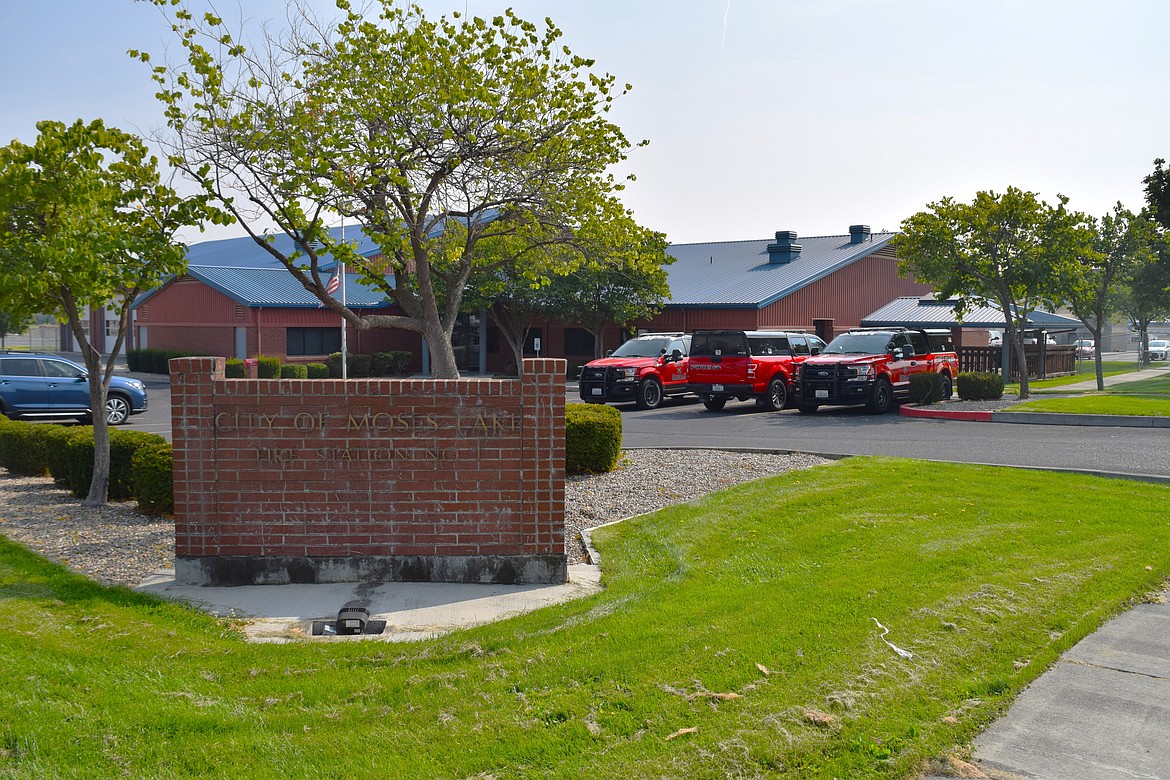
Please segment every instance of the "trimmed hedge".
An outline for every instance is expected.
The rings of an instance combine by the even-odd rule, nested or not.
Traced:
[[[75,433],[64,440],[61,456],[49,465],[55,481],[67,488],[77,498],[84,498],[89,492],[93,476],[94,446],[92,427],[86,426],[72,429]],[[133,497],[130,468],[134,453],[143,446],[151,446],[166,442],[161,436],[142,431],[111,429],[109,433],[110,443],[110,460],[107,496],[110,501],[126,500]]]
[[[408,373],[413,354],[408,351],[385,351],[371,354],[371,375],[377,377],[388,377],[403,376]]]
[[[225,364],[225,378],[247,378],[247,371],[242,359],[236,358],[228,358]]]
[[[72,491],[75,483],[84,482],[88,492],[89,478],[84,475],[92,470],[93,451],[92,453],[93,430],[92,426],[81,426],[67,427],[44,425],[46,430],[42,435],[46,436],[46,463],[48,472],[56,484]],[[76,439],[88,440],[90,450],[89,461],[76,465],[71,453],[71,444]]]
[[[280,376],[281,361],[279,357],[271,357],[259,356],[257,364],[257,377],[261,379],[272,379]]]
[[[960,400],[997,400],[1002,398],[1004,390],[1004,380],[999,374],[987,372],[963,372],[957,375],[956,389]]]
[[[921,405],[929,405],[943,401],[943,380],[941,374],[932,371],[910,375],[909,380],[909,392],[911,402]]]
[[[37,427],[45,427],[12,420],[0,415],[0,464],[11,473],[26,476],[45,476],[48,472],[46,457],[46,443],[47,437],[38,435]]]
[[[182,357],[205,356],[203,352],[184,350],[162,349],[145,348],[128,350],[126,355],[128,370],[132,372],[163,374],[169,374],[169,367],[168,363],[171,358]]]
[[[310,363],[306,365],[308,379],[316,379],[329,378],[330,374],[328,365],[321,363]]]
[[[280,378],[295,379],[308,379],[308,369],[305,365],[299,364],[286,364],[280,366]]]
[[[347,359],[348,367],[347,378],[367,378],[371,376],[372,362],[372,356],[368,354],[347,353]],[[337,352],[329,355],[326,361],[330,378],[342,378],[341,353]]]
[[[622,424],[621,413],[614,407],[597,404],[567,404],[565,408],[565,446],[567,474],[602,473],[615,470],[620,455],[622,435]]]
[[[130,468],[130,479],[134,496],[137,500],[139,511],[145,514],[156,516],[173,514],[174,506],[173,481],[173,454],[172,447],[168,442],[139,447],[132,456]]]

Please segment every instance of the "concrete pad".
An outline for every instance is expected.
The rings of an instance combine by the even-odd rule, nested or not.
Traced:
[[[353,583],[266,585],[223,587],[194,586],[175,583],[173,571],[160,572],[138,586],[139,590],[169,599],[185,602],[198,609],[223,617],[230,616],[247,620],[245,632],[250,641],[281,642],[305,638],[326,640],[373,639],[404,641],[424,639],[502,619],[600,591],[600,568],[583,564],[569,566],[569,582],[558,585],[504,585],[428,583]],[[314,620],[334,620],[343,603],[360,599],[367,603],[371,620],[386,620],[386,631],[380,635],[355,637],[311,637],[311,625]]]
[[[1170,603],[1141,605],[1117,617],[1071,649],[1047,672],[1022,693],[1006,715],[976,739],[974,755],[980,767],[1038,780],[1142,778],[1146,780],[1170,780]]]

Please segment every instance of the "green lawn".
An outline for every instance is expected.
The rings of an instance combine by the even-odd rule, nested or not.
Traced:
[[[1077,373],[1070,375],[1041,380],[1034,380],[1029,382],[1030,391],[1044,391],[1094,379],[1096,375],[1095,363],[1091,360],[1077,361]],[[1102,366],[1104,377],[1114,376],[1138,371],[1142,368],[1134,362],[1110,361],[1103,361]],[[1005,395],[1019,395],[1019,382],[1005,384]]]
[[[17,778],[237,776],[424,778],[907,777],[926,760],[967,743],[1062,652],[1114,614],[1158,588],[1170,571],[1170,486],[998,468],[864,458],[750,483],[596,532],[607,589],[592,597],[436,640],[410,645],[335,640],[276,645],[247,645],[229,624],[122,589],[101,588],[0,539],[0,776]],[[890,629],[886,640],[914,654],[905,659],[882,641],[874,618]],[[809,713],[827,713],[833,720],[818,725]]]
[[[1120,415],[1135,416],[1170,416],[1170,397],[1144,397],[1104,394],[1097,394],[1077,397],[1039,399],[1022,403],[1004,410],[1008,412],[1041,412],[1075,414]]]

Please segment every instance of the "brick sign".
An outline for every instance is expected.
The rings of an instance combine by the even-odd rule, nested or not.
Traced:
[[[197,584],[243,584],[358,581],[424,581],[506,583],[564,582],[568,576],[564,542],[564,359],[524,360],[525,374],[521,379],[358,379],[352,380],[224,379],[224,358],[171,359],[177,580]]]

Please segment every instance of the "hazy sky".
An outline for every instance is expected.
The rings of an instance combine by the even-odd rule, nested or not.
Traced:
[[[613,115],[632,140],[649,139],[649,147],[633,151],[629,167],[638,176],[623,198],[643,224],[665,232],[674,243],[767,238],[782,228],[807,236],[845,233],[854,222],[885,230],[944,195],[968,201],[979,190],[1016,186],[1035,191],[1051,203],[1059,192],[1071,198],[1070,207],[1100,216],[1116,202],[1141,207],[1141,178],[1152,171],[1154,157],[1170,157],[1170,2],[1163,0],[598,0],[424,0],[431,15],[456,11],[491,16],[510,6],[527,19],[553,18],[573,51],[634,86]],[[0,144],[14,137],[31,143],[40,119],[96,119],[146,135],[164,124],[147,67],[128,58],[126,49],[144,49],[158,57],[179,50],[156,8],[130,0],[0,0]],[[226,19],[284,19],[284,0],[219,0],[216,7]],[[238,227],[184,235],[189,241],[241,234]],[[328,11],[332,0],[310,0],[310,5]]]

